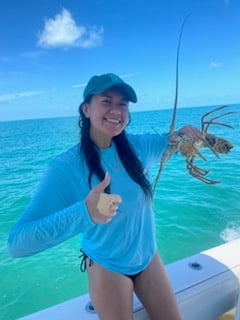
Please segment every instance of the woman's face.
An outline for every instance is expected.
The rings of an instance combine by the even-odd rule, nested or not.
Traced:
[[[126,98],[121,91],[111,88],[99,94],[93,95],[90,102],[83,105],[83,111],[85,115],[90,121],[90,134],[91,138],[98,147],[103,149],[108,148],[111,144],[112,138],[120,134],[125,128],[129,120],[129,109],[128,107],[129,103]]]

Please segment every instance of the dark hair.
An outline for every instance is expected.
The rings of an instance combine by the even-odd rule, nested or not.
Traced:
[[[122,133],[112,138],[115,143],[118,155],[125,169],[131,178],[138,184],[139,184],[147,198],[150,199],[152,198],[152,190],[151,185],[149,181],[145,176],[143,167],[140,161],[136,155],[127,138],[125,130]],[[80,147],[85,157],[89,170],[88,182],[91,189],[91,180],[94,173],[98,177],[100,181],[104,179],[105,173],[102,167],[98,150],[93,142],[90,137],[90,121],[84,114],[82,108],[84,103],[88,103],[92,100],[90,95],[84,102],[80,104],[79,109],[79,125],[81,132],[81,142]],[[106,193],[110,193],[110,185],[105,190]]]

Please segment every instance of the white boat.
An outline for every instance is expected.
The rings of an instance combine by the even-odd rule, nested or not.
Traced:
[[[183,320],[214,320],[218,317],[236,306],[239,291],[240,275],[240,239],[235,240],[227,243],[210,249],[170,264],[166,266],[174,290],[181,315]],[[20,319],[22,320],[96,320],[99,318],[91,307],[89,295],[87,294],[29,315]],[[133,313],[134,311],[134,320],[145,320],[149,319],[146,312],[136,296],[134,296]],[[240,320],[240,316],[236,315],[234,320]],[[240,311],[240,305],[236,313],[237,315]]]

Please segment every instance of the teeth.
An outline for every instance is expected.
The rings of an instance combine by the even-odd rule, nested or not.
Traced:
[[[112,123],[117,124],[121,122],[119,120],[111,119],[106,119],[107,121]]]

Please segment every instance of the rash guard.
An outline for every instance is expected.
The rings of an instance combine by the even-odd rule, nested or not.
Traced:
[[[155,236],[154,215],[151,201],[147,199],[141,187],[131,179],[122,164],[118,156],[115,144],[113,142],[110,148],[99,151],[103,169],[109,173],[111,180],[111,193],[120,195],[122,199],[116,214],[110,222],[105,224],[96,223],[92,220],[85,203],[85,199],[90,191],[88,180],[88,169],[79,144],[71,148],[51,161],[39,184],[34,196],[28,206],[16,222],[10,233],[8,241],[8,248],[11,256],[17,258],[31,255],[56,245],[76,235],[81,234],[81,246],[88,257],[108,269],[112,271],[130,275],[136,274],[144,269],[150,262],[157,249]],[[168,143],[169,135],[128,135],[129,140],[135,152],[143,165],[145,174],[151,181],[151,170],[153,165],[160,161],[161,156]],[[97,177],[92,177],[92,187],[100,183]]]

